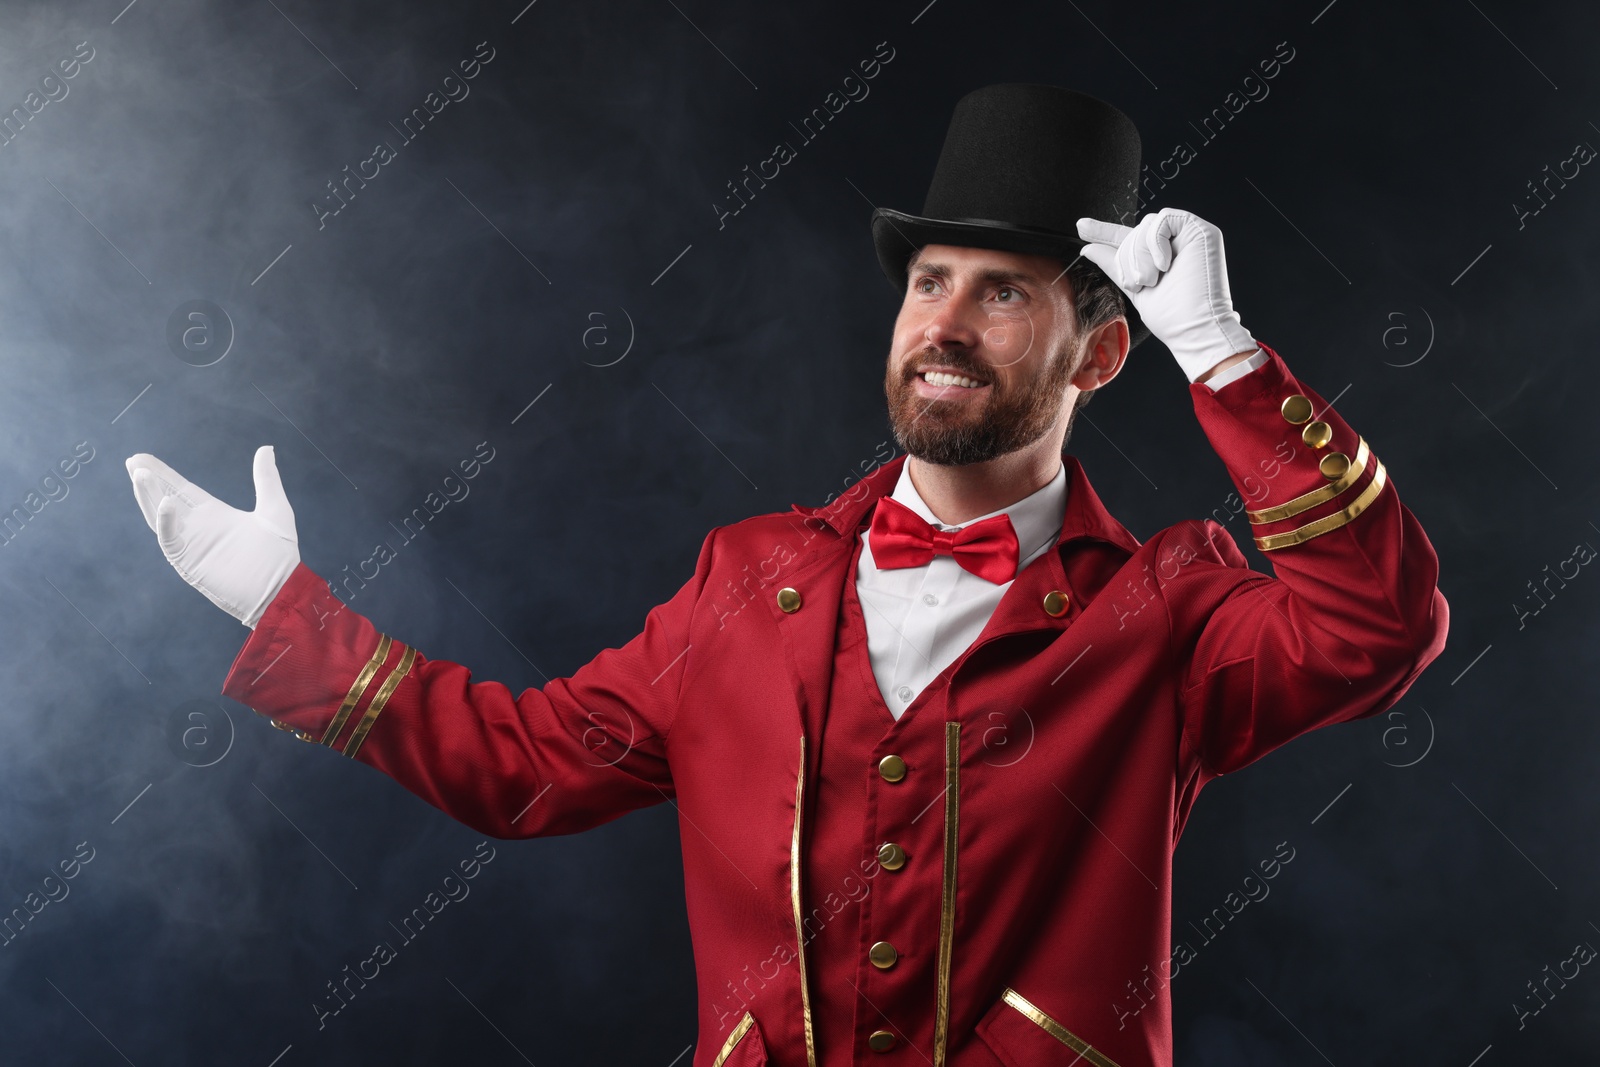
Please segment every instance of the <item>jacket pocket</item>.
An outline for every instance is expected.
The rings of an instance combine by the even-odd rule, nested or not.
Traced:
[[[985,1013],[976,1026],[976,1033],[1008,1067],[1039,1067],[1044,1064],[1086,1064],[1092,1067],[1119,1067],[1114,1060],[1008,987],[1000,999]]]
[[[746,1011],[738,1023],[732,1029],[712,1063],[712,1067],[764,1067],[768,1062],[767,1051],[759,1026],[750,1012]]]

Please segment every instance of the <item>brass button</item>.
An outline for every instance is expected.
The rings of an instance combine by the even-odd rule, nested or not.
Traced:
[[[1333,435],[1331,428],[1326,422],[1320,420],[1307,424],[1302,432],[1302,438],[1305,443],[1312,448],[1323,448],[1330,443]]]
[[[800,608],[802,601],[801,596],[798,591],[791,587],[784,587],[777,592],[776,597],[780,609],[787,613],[793,613]]]
[[[884,756],[878,765],[879,772],[883,779],[889,782],[898,782],[904,778],[907,771],[907,767],[903,759],[897,755]]]
[[[1341,452],[1334,452],[1323,457],[1319,464],[1319,469],[1324,477],[1330,480],[1337,480],[1347,472],[1351,465],[1349,457]]]
[[[892,1033],[881,1029],[872,1033],[868,1039],[868,1048],[876,1052],[886,1052],[892,1050],[897,1043],[897,1037]]]
[[[877,852],[878,861],[883,868],[891,871],[900,869],[904,866],[907,859],[907,855],[903,848],[896,843],[888,842],[880,846]]]
[[[869,959],[874,966],[880,969],[887,969],[893,966],[898,958],[898,952],[892,944],[886,941],[878,941],[872,945],[869,951]]]
[[[1069,595],[1061,590],[1053,590],[1046,594],[1043,600],[1043,606],[1046,613],[1053,617],[1059,617],[1067,612],[1069,604]]]
[[[1312,404],[1306,396],[1299,394],[1294,394],[1284,400],[1281,406],[1281,412],[1286,421],[1296,425],[1303,424],[1309,420],[1313,412]]]

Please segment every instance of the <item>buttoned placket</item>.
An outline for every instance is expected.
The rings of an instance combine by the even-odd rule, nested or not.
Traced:
[[[893,672],[892,694],[896,700],[894,708],[898,718],[934,676],[929,656],[962,572],[959,564],[951,556],[937,555],[925,569],[918,587],[909,601],[902,629],[902,640]],[[958,527],[940,525],[940,529],[953,530]]]
[[[964,581],[980,582],[985,580],[968,573],[950,555],[935,555],[926,568],[920,568],[922,579],[906,599],[906,618],[901,625],[901,646],[894,662],[893,681],[888,688],[888,696],[893,697],[895,717],[905,714],[907,708],[938,674],[930,660],[930,653],[944,629],[958,621],[949,614],[956,602],[971,601],[971,597],[957,598],[957,585]],[[994,594],[981,600],[998,602],[1011,582],[994,587]],[[938,524],[939,530],[956,531],[961,527]],[[977,603],[971,603],[972,609],[982,609]]]

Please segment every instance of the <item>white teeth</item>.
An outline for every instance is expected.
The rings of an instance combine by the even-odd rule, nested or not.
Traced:
[[[935,371],[926,371],[923,376],[929,384],[938,385],[958,385],[963,387],[972,388],[982,385],[983,383],[966,377]]]

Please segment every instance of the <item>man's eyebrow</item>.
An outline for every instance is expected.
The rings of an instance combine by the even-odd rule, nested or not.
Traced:
[[[989,268],[976,273],[980,280],[992,283],[1023,283],[1042,289],[1047,286],[1038,277],[1028,271],[999,268]],[[913,261],[908,268],[908,277],[913,277],[918,274],[947,279],[951,276],[951,270],[947,265],[919,259]]]

